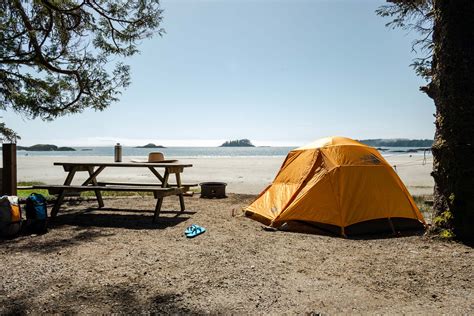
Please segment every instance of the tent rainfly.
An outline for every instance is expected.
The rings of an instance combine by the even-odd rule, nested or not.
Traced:
[[[405,186],[393,169],[376,149],[351,139],[342,137],[327,137],[291,151],[287,156],[273,183],[264,190],[252,204],[245,208],[246,215],[267,225],[278,228],[300,223],[304,227],[314,227],[320,230],[336,233],[343,236],[361,234],[424,228],[426,224],[422,215]]]

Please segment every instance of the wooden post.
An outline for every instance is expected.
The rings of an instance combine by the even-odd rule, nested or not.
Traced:
[[[16,148],[16,144],[5,144],[5,142],[2,146],[3,159],[2,182],[2,194],[11,195],[17,195],[17,169]]]

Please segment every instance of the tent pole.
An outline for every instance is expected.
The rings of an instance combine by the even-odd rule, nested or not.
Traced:
[[[341,234],[343,238],[347,238],[347,235],[345,233],[345,229],[342,225],[341,227]]]
[[[387,218],[391,229],[394,235],[396,235],[395,227],[394,226],[392,221],[390,217]]]

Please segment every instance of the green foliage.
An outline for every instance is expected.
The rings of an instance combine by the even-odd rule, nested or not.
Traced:
[[[164,30],[159,28],[162,18],[159,0],[63,0],[38,0],[30,1],[12,0],[0,2],[0,110],[12,110],[28,118],[38,118],[51,120],[59,116],[81,112],[87,108],[102,110],[118,99],[122,88],[128,87],[130,80],[129,67],[120,61],[124,58],[138,53],[137,44],[143,39],[151,37],[154,33],[163,34]],[[2,124],[0,130],[5,139],[13,139],[17,136]],[[113,68],[110,64],[113,60],[117,61]]]
[[[452,239],[456,237],[453,231],[450,226],[453,218],[453,214],[448,210],[445,211],[437,216],[435,216],[435,212],[433,208],[431,203],[427,204],[427,200],[432,202],[433,196],[429,195],[428,196],[420,195],[418,196],[413,196],[414,200],[424,217],[427,222],[432,224],[430,229],[430,233],[437,237],[444,239]]]
[[[448,198],[450,206],[451,205],[454,203],[455,198],[455,194],[453,193],[451,193]]]
[[[443,226],[447,224],[451,221],[453,217],[452,213],[448,210],[446,210],[434,218],[433,223],[434,224],[437,226]]]
[[[420,53],[421,57],[415,59],[411,65],[418,75],[429,81],[433,75],[431,68],[434,44],[432,39],[433,29],[433,0],[386,0],[391,3],[377,8],[376,13],[381,16],[391,18],[391,21],[386,24],[387,27],[396,28],[401,28],[408,31],[415,31],[421,36],[412,43],[412,50],[416,53]]]
[[[444,229],[439,233],[439,237],[443,239],[451,239],[455,238],[455,234],[451,231],[453,230],[448,229]]]
[[[452,212],[448,209],[438,214],[434,217],[433,222],[434,227],[433,232],[443,239],[452,239],[456,236],[453,231],[453,221],[454,217]],[[449,202],[448,204],[450,205],[454,202],[455,196],[454,194],[450,194],[448,198]]]
[[[449,210],[445,210],[445,211],[439,214],[434,218],[433,223],[434,227],[433,232],[438,236],[443,239],[452,239],[456,237],[452,229],[453,215],[451,211]]]
[[[27,189],[23,190],[22,188],[22,190],[18,190],[17,195],[21,198],[26,198],[32,193],[36,193],[41,194],[47,198],[48,199],[53,197],[49,195],[48,191],[46,190],[31,189]],[[22,186],[29,187],[27,186],[40,185],[45,184],[45,183],[37,181],[30,181],[28,182],[18,182],[17,185],[18,187]]]
[[[0,140],[3,142],[16,143],[17,139],[21,139],[20,138],[14,131],[4,125],[6,124],[2,122],[0,122]]]
[[[429,206],[426,201],[432,201],[433,196],[429,195],[428,196],[420,195],[418,196],[413,196],[414,200],[424,217],[427,222],[432,224],[432,225],[429,231],[432,235],[444,239],[453,239],[456,237],[452,230],[451,226],[453,215],[449,210],[447,210],[435,217],[435,212],[430,202]]]
[[[419,209],[422,214],[427,222],[428,223],[432,223],[433,221],[434,216],[433,203],[433,196],[431,195],[414,195],[413,198]]]

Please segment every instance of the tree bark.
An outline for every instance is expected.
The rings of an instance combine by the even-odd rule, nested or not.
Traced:
[[[429,86],[430,93],[434,100],[436,108],[435,122],[436,126],[435,140],[432,148],[434,161],[432,176],[435,180],[434,203],[435,213],[445,219],[437,222],[438,228],[451,230],[459,239],[469,242],[474,242],[474,0],[434,0],[434,28],[433,39],[434,45],[433,70],[433,79]]]

